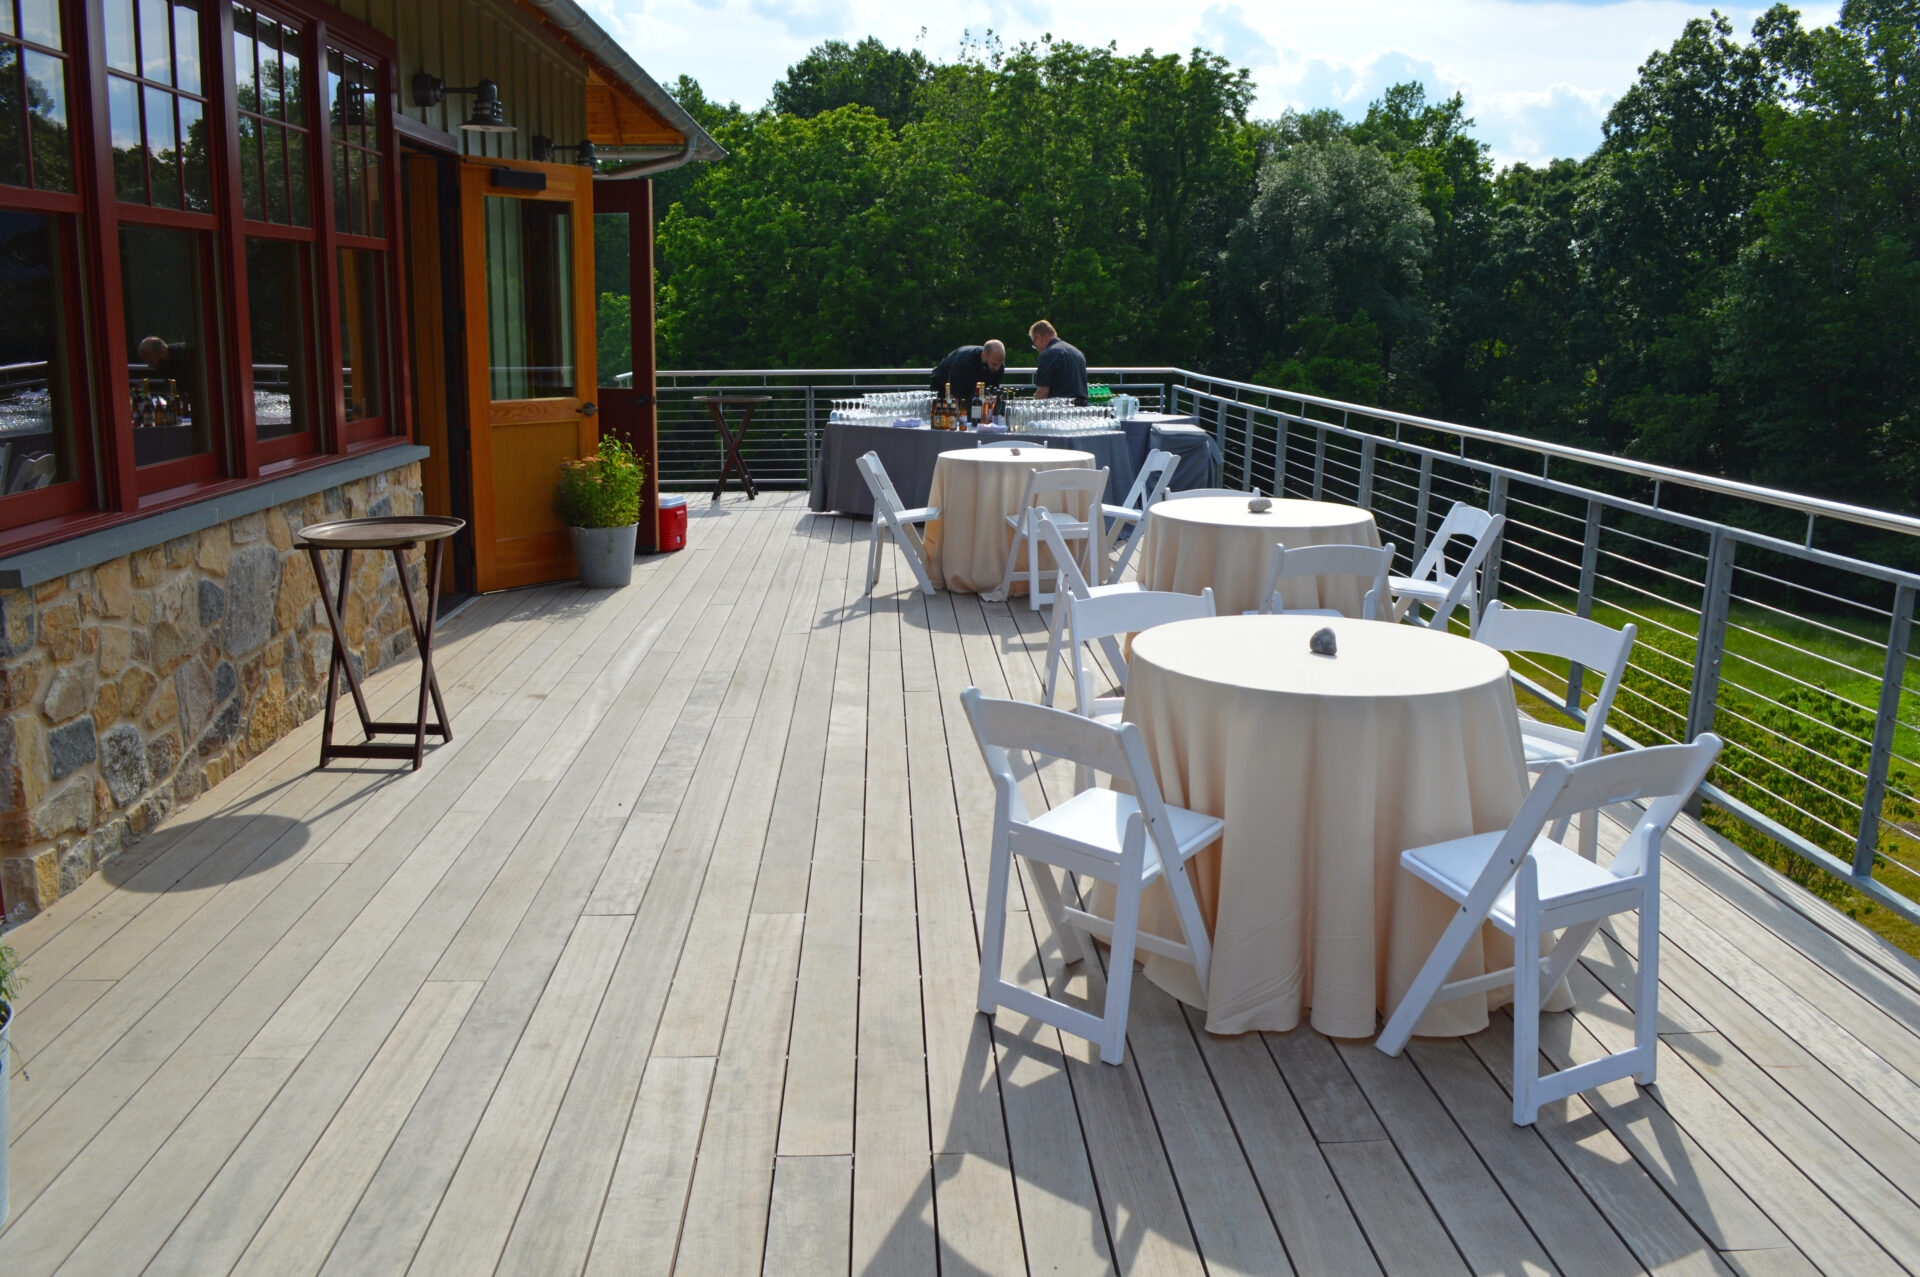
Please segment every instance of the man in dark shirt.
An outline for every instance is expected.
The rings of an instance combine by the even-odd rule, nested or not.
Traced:
[[[984,383],[990,392],[1001,386],[1006,357],[1005,344],[994,338],[981,345],[963,346],[954,350],[934,368],[930,378],[930,389],[937,395],[944,394],[950,384],[956,398],[963,402],[970,401],[977,385]]]
[[[1030,336],[1039,357],[1035,373],[1035,395],[1036,399],[1065,398],[1079,405],[1086,405],[1088,392],[1087,361],[1081,351],[1059,338],[1054,326],[1046,320],[1038,320],[1030,328]]]

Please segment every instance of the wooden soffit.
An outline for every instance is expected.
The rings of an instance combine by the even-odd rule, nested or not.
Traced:
[[[558,24],[524,0],[515,0],[516,7],[546,34],[583,61],[588,75],[585,90],[586,137],[597,146],[658,147],[681,148],[687,141],[686,137]]]

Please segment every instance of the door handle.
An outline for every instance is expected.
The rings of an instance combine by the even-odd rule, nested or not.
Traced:
[[[584,416],[591,417],[597,414],[598,410],[597,405],[590,401],[582,404],[576,408],[576,412]]]

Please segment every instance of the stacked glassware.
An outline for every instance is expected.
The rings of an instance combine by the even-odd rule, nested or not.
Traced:
[[[1007,406],[1007,425],[1010,432],[1069,436],[1103,432],[1115,429],[1112,414],[1106,407],[1078,406],[1064,400],[1016,400]]]
[[[871,392],[857,399],[836,399],[831,401],[830,424],[846,423],[875,425],[892,424],[904,419],[917,419],[922,422],[930,420],[932,403],[935,397],[930,391]]]

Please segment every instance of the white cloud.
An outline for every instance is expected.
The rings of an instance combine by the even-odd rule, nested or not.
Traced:
[[[1258,88],[1254,112],[1271,117],[1287,108],[1331,107],[1355,116],[1390,83],[1419,78],[1434,98],[1460,91],[1477,130],[1502,162],[1585,154],[1597,145],[1606,108],[1632,81],[1645,56],[1672,43],[1689,17],[1704,16],[1710,8],[1676,0],[1431,0],[1418,6],[1399,0],[1351,0],[1338,6],[1299,0],[1208,0],[1206,7],[1167,6],[1162,0],[1108,0],[1096,5],[964,0],[582,0],[656,78],[668,84],[681,73],[692,75],[712,97],[758,107],[785,70],[821,40],[875,37],[898,47],[919,46],[932,58],[951,58],[965,35],[993,32],[1010,45],[1047,34],[1091,45],[1117,42],[1122,51],[1210,49],[1251,70]],[[1722,8],[1743,34],[1762,9],[1753,5]],[[1809,25],[1831,21],[1837,6],[1828,2],[1802,10]]]

